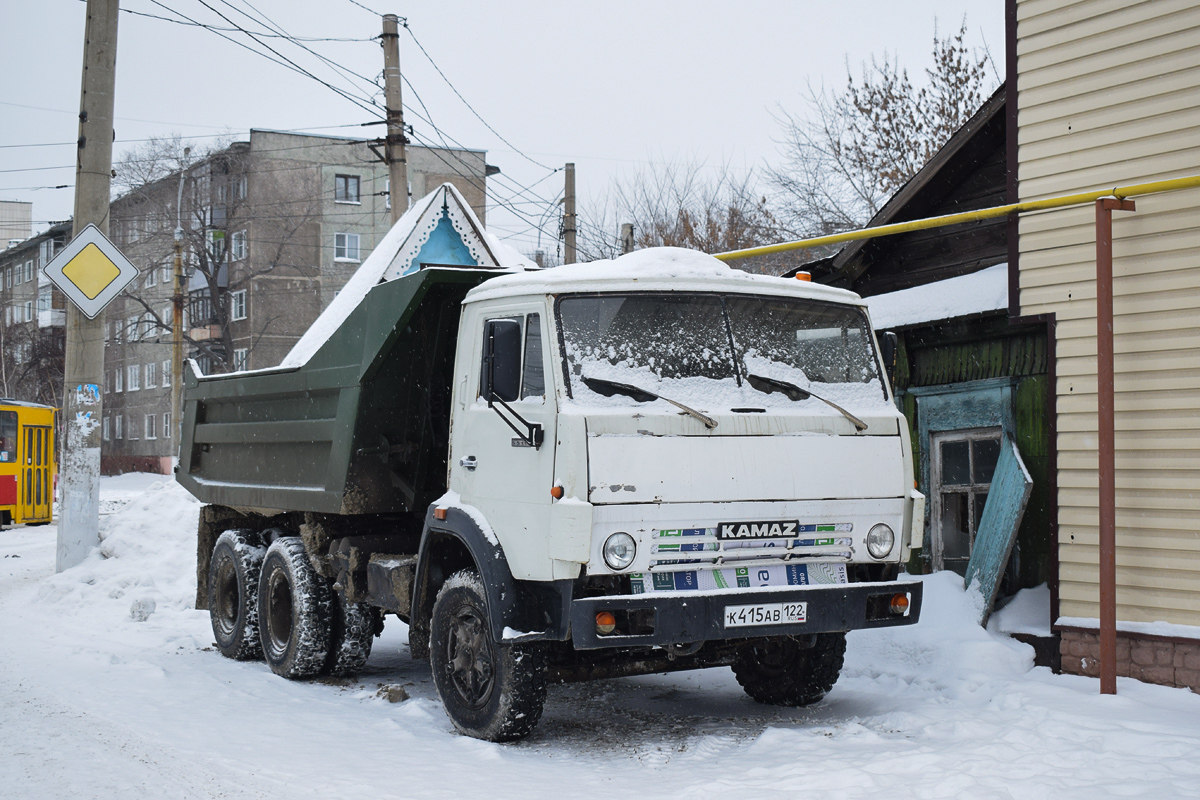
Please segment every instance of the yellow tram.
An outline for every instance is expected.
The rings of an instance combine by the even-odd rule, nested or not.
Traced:
[[[49,406],[0,398],[0,526],[16,524],[41,524],[52,522],[52,508],[56,484],[55,423],[56,409]]]

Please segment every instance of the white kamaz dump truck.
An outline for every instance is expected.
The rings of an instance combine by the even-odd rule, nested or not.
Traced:
[[[240,660],[260,658],[285,678],[360,670],[387,614],[407,622],[412,656],[431,661],[433,681],[454,725],[469,735],[497,741],[521,737],[538,723],[548,683],[729,665],[750,697],[767,704],[806,705],[820,700],[837,681],[849,630],[916,623],[922,584],[896,580],[911,548],[920,546],[924,498],[914,491],[908,428],[892,401],[885,363],[861,300],[852,293],[796,280],[748,275],[698,252],[645,250],[612,261],[535,271],[428,267],[375,285],[301,363],[252,373],[187,379],[180,481],[204,502],[198,541],[199,606],[209,608],[220,651]]]

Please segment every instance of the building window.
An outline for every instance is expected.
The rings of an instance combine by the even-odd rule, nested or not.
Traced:
[[[137,429],[133,422],[137,418],[131,415],[129,419],[130,424],[126,426],[128,440],[136,440],[139,438],[136,432]]]
[[[162,362],[162,387],[170,387],[172,378],[172,360],[168,359]]]
[[[102,422],[102,437],[103,441],[110,441],[110,420],[109,415],[104,415]]]
[[[168,439],[172,438],[171,427],[171,416],[170,412],[167,412],[162,415],[162,434],[163,438]]]
[[[144,382],[146,388],[154,388],[157,384],[157,364],[153,362],[146,364],[144,368]]]
[[[25,281],[33,281],[35,273],[35,265],[33,260],[28,260],[25,265]]]
[[[169,266],[164,266],[159,269],[159,280],[164,286],[173,285],[173,267]]]
[[[231,259],[236,261],[246,258],[247,254],[247,236],[245,231],[234,232],[231,238]]]
[[[169,327],[173,325],[173,305],[167,305],[162,307],[161,313],[160,317],[164,326]]]
[[[156,431],[157,414],[145,414],[145,439],[157,439]]]
[[[360,203],[360,176],[342,175],[335,176],[335,202],[356,203]]]
[[[225,258],[226,237],[224,231],[218,230],[208,230],[208,248],[210,263],[217,264],[224,262]]]
[[[32,300],[24,302],[24,322],[31,322],[34,316],[33,309],[33,301]]]
[[[359,234],[353,233],[335,233],[335,260],[355,261],[359,261]]]
[[[123,438],[122,429],[123,415],[114,415],[114,437],[119,440]]]
[[[150,288],[157,285],[157,274],[154,269],[150,269],[145,273],[144,284],[144,288]]]
[[[119,393],[123,391],[123,371],[118,367],[114,372],[114,392]]]
[[[999,428],[956,431],[934,434],[931,438],[931,479],[933,491],[933,569],[950,570],[965,575],[1000,452],[1001,441]]]
[[[112,323],[112,334],[111,338],[114,345],[118,345],[122,344],[122,321],[118,320],[114,320]]]
[[[235,348],[233,352],[233,358],[232,367],[234,371],[246,370],[247,360],[248,348]]]
[[[141,322],[141,339],[146,340],[150,339],[155,335],[157,326],[152,314],[147,311],[142,315]]]
[[[141,340],[139,336],[140,331],[139,318],[135,316],[136,317],[129,317],[126,321],[126,332],[127,340],[130,344]]]
[[[241,175],[234,184],[234,198],[239,200],[247,198],[248,190],[247,176]]]
[[[230,293],[230,314],[232,321],[243,320],[247,318],[247,294],[246,290],[240,290]]]
[[[140,365],[136,364],[127,366],[127,381],[128,391],[135,391],[140,389]]]

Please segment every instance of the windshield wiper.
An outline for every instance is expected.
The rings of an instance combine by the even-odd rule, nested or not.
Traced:
[[[607,397],[620,394],[630,397],[637,402],[648,402],[654,399],[661,399],[679,408],[702,423],[710,430],[717,426],[717,421],[700,412],[681,403],[629,384],[621,383],[600,378],[591,378],[581,376],[581,380],[590,390]]]
[[[835,403],[787,381],[751,374],[747,374],[747,380],[754,389],[770,394],[777,391],[781,392],[794,401],[806,400],[810,397],[817,399],[835,409],[854,425],[856,431],[861,432],[867,429],[867,424],[857,417]]]

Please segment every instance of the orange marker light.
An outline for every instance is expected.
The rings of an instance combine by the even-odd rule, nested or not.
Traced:
[[[615,616],[609,612],[599,612],[596,616],[596,627],[598,634],[605,635],[610,634],[615,630],[616,624]]]
[[[794,277],[798,280],[811,282],[812,278],[810,272],[797,272]]]
[[[435,507],[433,515],[435,519],[445,521],[447,514],[447,509],[443,507]]]
[[[909,600],[907,594],[897,594],[892,597],[890,604],[890,609],[893,614],[900,615],[904,614],[909,609]]]
[[[551,488],[550,492],[551,496],[555,499],[561,499],[564,495],[564,490],[562,486],[555,485]]]

